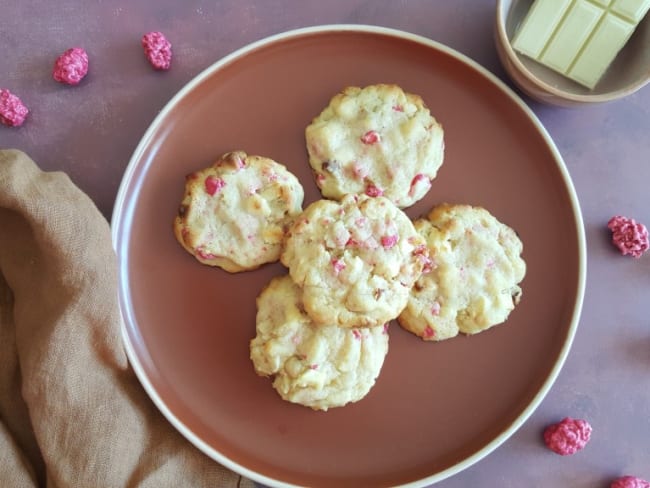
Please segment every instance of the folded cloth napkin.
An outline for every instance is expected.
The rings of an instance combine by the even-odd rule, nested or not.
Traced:
[[[149,400],[130,367],[120,337],[120,319],[117,301],[117,269],[108,224],[91,200],[62,172],[42,172],[26,154],[16,150],[0,150],[0,487],[52,487],[254,487],[253,483],[226,469],[204,455],[178,434]]]

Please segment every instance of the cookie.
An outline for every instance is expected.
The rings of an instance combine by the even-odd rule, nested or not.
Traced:
[[[224,154],[210,167],[194,172],[186,177],[185,192],[173,225],[174,233],[181,245],[200,262],[213,266],[218,266],[229,272],[237,272],[254,269],[265,263],[277,261],[280,255],[286,228],[301,211],[304,195],[303,188],[295,176],[288,171],[286,167],[268,158],[248,155],[241,150]]]
[[[415,228],[426,240],[432,264],[415,283],[406,307],[397,320],[401,326],[425,340],[438,341],[454,337],[460,332],[466,334],[475,334],[505,321],[520,299],[522,294],[519,284],[525,276],[526,265],[521,256],[523,248],[522,243],[514,230],[500,222],[485,209],[466,205],[443,204],[433,208],[427,218],[415,220]]]
[[[409,217],[385,197],[372,198],[365,195],[347,195],[340,201],[320,200],[310,204],[289,229],[281,261],[287,267],[294,282],[303,289],[304,308],[316,324],[331,324],[343,327],[369,327],[381,325],[397,317],[407,303],[410,290],[428,260],[428,253],[424,240],[416,231]]]
[[[284,400],[310,407],[315,410],[326,410],[360,400],[367,395],[378,377],[388,350],[388,338],[387,327],[381,326],[370,328],[341,328],[335,325],[316,326],[306,314],[301,303],[301,291],[288,275],[273,279],[257,298],[256,337],[250,341],[250,356],[257,375],[273,377],[273,387]]]
[[[383,195],[402,209],[418,201],[429,191],[431,184],[443,162],[444,152],[443,128],[430,113],[420,96],[404,92],[399,86],[391,84],[378,84],[365,87],[348,87],[332,98],[328,106],[312,122],[306,129],[305,134],[310,164],[315,174],[316,182],[324,197],[339,200],[347,193],[364,194],[371,196]]]

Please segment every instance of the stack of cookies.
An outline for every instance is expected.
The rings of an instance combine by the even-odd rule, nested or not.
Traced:
[[[419,96],[406,93],[398,86],[380,84],[363,88],[349,87],[332,98],[328,107],[305,129],[307,150],[316,182],[324,198],[302,210],[303,191],[296,177],[280,164],[269,159],[238,152],[225,154],[213,166],[188,176],[185,195],[174,224],[175,235],[184,248],[203,263],[234,272],[250,270],[279,259],[289,272],[272,280],[257,298],[256,337],[250,342],[250,354],[256,373],[273,378],[273,386],[283,399],[322,411],[362,399],[377,381],[388,349],[388,323],[396,318],[403,328],[428,341],[440,341],[461,333],[474,334],[506,320],[522,294],[519,285],[525,274],[521,242],[513,231],[480,207],[443,204],[434,207],[427,217],[413,221],[402,211],[427,195],[444,157],[443,130]]]
[[[258,301],[257,336],[251,343],[251,357],[258,373],[267,376],[275,376],[274,387],[284,399],[323,410],[359,400],[368,393],[380,372],[388,347],[388,322],[396,318],[405,307],[412,287],[428,263],[428,254],[424,238],[418,234],[409,218],[386,197],[348,194],[339,201],[321,200],[312,203],[290,227],[280,261],[290,270],[288,275],[274,280],[262,293]]]

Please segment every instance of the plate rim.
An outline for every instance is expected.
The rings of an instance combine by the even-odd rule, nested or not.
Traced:
[[[122,177],[114,205],[110,224],[112,245],[116,255],[118,267],[118,298],[121,336],[127,357],[141,385],[163,416],[192,444],[209,457],[227,468],[258,483],[280,488],[295,488],[299,486],[258,473],[230,459],[205,442],[183,423],[166,405],[153,386],[129,336],[127,322],[134,323],[123,304],[128,284],[121,271],[120,244],[121,230],[125,225],[132,210],[127,207],[127,191],[132,182],[141,157],[155,133],[173,108],[207,78],[229,64],[256,50],[285,40],[326,33],[347,32],[386,36],[414,42],[452,57],[474,70],[512,100],[534,125],[552,154],[567,192],[577,234],[578,271],[576,297],[566,337],[557,359],[540,388],[516,419],[493,439],[476,452],[448,468],[421,479],[398,485],[405,488],[416,488],[436,483],[457,474],[478,462],[496,449],[515,433],[539,406],[555,382],[570,352],[580,320],[586,287],[587,253],[584,223],[577,194],[567,167],[557,147],[544,126],[533,111],[514,90],[489,70],[468,56],[438,41],[400,29],[367,24],[325,24],[288,30],[268,36],[247,44],[222,57],[201,71],[183,86],[164,106],[150,124],[140,140],[130,159]]]

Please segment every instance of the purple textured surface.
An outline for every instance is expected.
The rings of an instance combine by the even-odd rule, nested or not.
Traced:
[[[133,1],[96,2],[8,0],[0,3],[0,86],[18,95],[31,111],[22,128],[0,127],[0,147],[26,150],[44,169],[65,171],[78,186],[92,197],[101,211],[109,218],[121,178],[131,155],[149,124],[170,98],[189,80],[221,57],[253,41],[288,29],[330,23],[361,23],[393,27],[428,37],[466,54],[507,82],[493,43],[494,2],[489,0],[419,1],[362,0],[302,1]],[[650,254],[636,259],[621,256],[610,241],[606,223],[616,213],[650,224],[650,208],[647,187],[650,177],[650,87],[627,98],[601,106],[571,109],[543,106],[526,99],[556,142],[572,176],[582,208],[588,245],[588,280],[581,322],[569,358],[546,399],[514,436],[486,458],[461,473],[436,485],[445,488],[547,486],[586,488],[607,487],[613,479],[626,473],[650,479],[650,322],[647,311],[650,295]],[[566,416],[588,419],[594,430],[588,447],[573,456],[560,457],[545,448],[541,436],[545,426]],[[53,62],[61,52],[76,45],[87,50],[91,66],[85,79],[76,87],[62,86],[51,78]],[[144,33],[161,30],[173,44],[174,60],[168,73],[152,70],[139,43]]]

